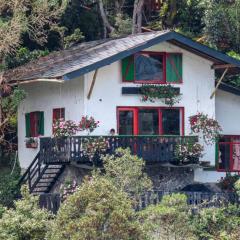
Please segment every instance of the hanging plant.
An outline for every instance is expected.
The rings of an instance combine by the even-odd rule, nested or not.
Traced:
[[[60,119],[56,121],[53,123],[54,137],[70,137],[74,135],[78,132],[83,131],[89,131],[90,133],[92,132],[98,127],[99,121],[95,121],[93,117],[83,116],[80,122],[75,122],[71,120],[69,120],[65,121],[64,119]]]
[[[146,84],[148,85],[142,85],[140,91],[142,95],[141,100],[145,102],[147,101],[154,102],[158,99],[164,103],[169,106],[173,106],[174,104],[179,103],[180,99],[181,99],[181,95],[177,90],[177,89],[170,85],[152,85]]]
[[[207,145],[215,143],[216,139],[219,135],[222,130],[221,126],[219,125],[218,121],[212,118],[209,118],[207,114],[199,113],[198,114],[190,117],[189,119],[192,133],[198,134],[202,135],[203,139]]]
[[[199,158],[203,156],[203,153],[204,149],[202,145],[196,142],[191,142],[192,141],[188,142],[182,143],[176,145],[175,151],[175,155],[178,161],[178,164],[191,164],[195,163],[195,164],[199,162]]]

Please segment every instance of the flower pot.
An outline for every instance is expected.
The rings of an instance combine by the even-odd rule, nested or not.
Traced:
[[[36,142],[32,143],[26,143],[26,148],[31,148],[35,149],[38,148],[38,143]]]

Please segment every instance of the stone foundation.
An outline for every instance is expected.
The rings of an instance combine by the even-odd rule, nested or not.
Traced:
[[[167,191],[171,191],[180,190],[187,185],[194,183],[194,172],[191,168],[168,167],[164,167],[155,165],[153,166],[147,166],[145,170],[147,174],[151,179],[153,183],[153,187],[159,190]],[[83,178],[91,175],[91,169],[81,168],[77,166],[71,165],[67,165],[63,173],[57,181],[54,187],[51,192],[60,192],[61,185],[62,185],[67,181],[77,180],[76,181],[79,186],[83,180]]]

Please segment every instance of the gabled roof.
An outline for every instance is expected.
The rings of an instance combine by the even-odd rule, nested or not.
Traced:
[[[227,55],[196,42],[174,31],[158,31],[156,32],[150,32],[138,34],[116,39],[108,39],[83,43],[69,49],[63,50],[58,52],[52,53],[45,57],[40,58],[27,64],[12,70],[5,72],[3,76],[8,82],[13,82],[40,79],[54,79],[58,78],[68,80],[87,73],[122,59],[130,55],[150,47],[156,44],[166,41],[178,46],[212,61],[215,65],[222,64],[230,64],[234,66],[231,70],[240,73],[240,61],[233,58]]]

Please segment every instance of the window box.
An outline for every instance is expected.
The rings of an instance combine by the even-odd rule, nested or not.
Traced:
[[[26,148],[30,148],[34,149],[38,148],[38,140],[34,138],[30,138],[26,140]]]

